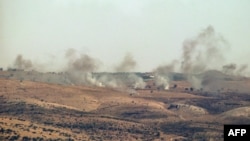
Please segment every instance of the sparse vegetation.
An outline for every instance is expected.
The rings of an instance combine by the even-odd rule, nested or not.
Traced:
[[[0,140],[22,140],[26,141],[65,140],[135,140],[164,140],[171,138],[178,140],[206,140],[211,139],[218,140],[222,140],[223,122],[233,122],[236,123],[249,122],[248,118],[229,118],[225,121],[225,112],[241,107],[246,107],[250,106],[249,99],[249,94],[220,91],[220,95],[205,91],[198,91],[189,86],[182,86],[181,82],[175,82],[171,90],[167,91],[152,89],[138,90],[132,93],[126,93],[110,89],[97,88],[78,86],[70,86],[46,84],[37,82],[23,81],[25,85],[25,90],[20,89],[21,86],[19,81],[9,80],[0,80],[0,94],[0,119]],[[204,108],[208,113],[197,115],[193,114],[203,111]],[[221,115],[223,116],[219,122]]]

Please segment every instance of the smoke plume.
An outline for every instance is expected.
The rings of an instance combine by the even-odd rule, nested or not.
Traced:
[[[158,88],[163,88],[161,89],[168,90],[169,88],[169,80],[163,76],[157,75],[156,75],[155,79],[155,83]]]
[[[127,89],[129,86],[129,90],[131,88],[144,88],[146,84],[145,83],[142,78],[138,76],[133,73],[129,73],[136,67],[137,64],[132,55],[128,53],[128,54],[125,55],[121,63],[116,67],[115,68],[116,73],[111,75],[103,75],[99,78],[97,79],[104,85],[102,86],[108,87],[122,89]]]
[[[27,59],[24,59],[22,55],[19,54],[16,58],[14,63],[14,67],[18,69],[22,69],[25,70],[33,68],[31,67],[33,66],[31,61]]]
[[[233,75],[244,75],[244,72],[247,70],[248,66],[246,65],[242,65],[239,67],[238,68],[237,64],[233,63],[225,65],[222,67],[222,71],[226,74]]]
[[[131,71],[135,68],[137,64],[132,55],[130,54],[126,54],[123,59],[121,63],[116,67],[115,66],[116,76],[115,74],[111,75],[105,75],[103,76],[99,79],[105,86],[115,88],[119,88],[125,89],[129,87],[130,88],[144,88],[146,84],[145,83],[142,78],[138,76],[131,72],[130,74],[130,70]]]
[[[237,66],[238,65],[231,63],[233,64],[224,65],[223,68],[223,72],[227,74],[234,74],[232,73],[236,70]]]
[[[142,78],[134,74],[129,74],[128,79],[129,80],[129,84],[132,84],[132,87],[135,88],[145,88],[146,85]]]
[[[212,26],[208,26],[208,27],[196,36],[195,38],[186,40],[183,42],[182,53],[182,57],[178,60],[182,63],[179,63],[179,61],[173,61],[173,62],[169,64],[164,66],[160,66],[154,70],[155,74],[160,78],[164,78],[166,82],[172,81],[171,80],[170,72],[172,72],[176,70],[176,66],[180,66],[179,70],[186,75],[186,76],[188,80],[193,86],[194,87],[198,88],[202,86],[202,81],[203,81],[201,77],[198,77],[194,74],[199,74],[212,69],[220,68],[222,63],[224,62],[224,54],[223,54],[229,47],[228,43],[221,35],[217,34]]]
[[[70,71],[72,69],[73,71],[86,72],[92,72],[96,70],[97,70],[98,66],[95,60],[91,57],[85,54],[83,54],[78,58],[69,62],[69,65],[70,69],[69,67]]]
[[[209,87],[206,85],[216,84],[218,81],[217,77],[213,77],[215,73],[218,77],[223,74],[221,73],[217,73],[217,71],[216,72],[210,71],[209,70],[220,70],[221,65],[225,61],[224,54],[229,48],[229,45],[227,41],[222,36],[215,32],[214,28],[211,26],[209,26],[199,34],[196,38],[187,40],[183,43],[182,61],[180,71],[187,75],[187,77],[188,81],[192,84],[194,88],[200,88]],[[223,70],[227,72],[233,71],[237,68],[235,64],[231,64],[223,67]],[[196,75],[198,74],[205,74],[203,75]]]
[[[198,89],[202,88],[208,90],[216,91],[222,87],[222,82],[226,80],[236,79],[228,75],[239,75],[244,74],[247,68],[247,65],[242,65],[238,67],[238,64],[233,63],[226,65],[222,65],[226,61],[224,56],[227,51],[230,47],[228,42],[222,36],[215,32],[214,28],[212,26],[208,26],[206,29],[201,32],[194,38],[188,39],[183,42],[182,52],[182,56],[179,60],[182,62],[174,61],[170,64],[164,66],[160,66],[154,70],[157,77],[156,82],[159,84],[163,82],[161,80],[166,79],[165,83],[171,81],[171,77],[169,72],[175,72],[176,66],[180,66],[180,72],[184,73],[187,80],[191,83],[194,88]]]
[[[102,83],[104,87],[116,88],[121,89],[141,88],[145,88],[145,84],[146,85],[142,78],[138,76],[133,73],[115,73],[111,74],[101,75],[101,77],[97,78],[98,81]]]
[[[73,49],[68,49],[65,55],[66,59],[68,59],[68,64],[66,68],[66,72],[68,73],[70,81],[73,83],[79,84],[96,85],[100,85],[100,83],[92,76],[92,72],[97,70],[98,68],[98,61],[95,59],[86,54],[77,54],[77,51]]]
[[[200,33],[196,38],[184,41],[183,46],[182,58],[181,71],[184,73],[200,73],[205,71],[209,69],[214,69],[220,65],[224,60],[223,51],[224,53],[226,48],[227,50],[229,46],[226,40],[221,36],[217,34],[212,26],[208,26],[205,30]]]
[[[123,60],[120,65],[117,66],[115,70],[118,72],[126,72],[130,71],[134,69],[136,65],[136,62],[131,54],[127,54],[123,59]]]
[[[153,71],[155,74],[156,75],[154,79],[156,83],[155,83],[157,87],[162,87],[163,89],[167,89],[169,88],[169,84],[171,80],[171,75],[170,73],[174,72],[176,68],[176,66],[178,63],[179,62],[175,60],[173,61],[172,62],[172,63],[166,65],[162,65],[158,67]]]

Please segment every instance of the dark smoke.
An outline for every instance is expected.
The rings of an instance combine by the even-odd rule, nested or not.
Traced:
[[[95,60],[89,56],[85,54],[82,55],[78,58],[72,62],[69,63],[70,69],[72,69],[76,71],[85,72],[92,72],[96,70],[97,70],[98,66]]]
[[[98,69],[99,63],[97,60],[98,59],[95,59],[86,54],[77,54],[77,51],[73,49],[68,49],[65,55],[65,56],[68,61],[68,64],[66,68],[66,71],[69,76],[70,82],[74,84],[79,84],[96,85],[100,85],[98,81],[92,76],[92,72],[96,71]]]
[[[248,67],[247,65],[242,65],[239,67],[234,63],[230,63],[232,64],[225,65],[222,67],[222,71],[227,74],[234,75],[243,76]]]
[[[233,64],[224,65],[223,68],[223,72],[227,74],[233,74],[237,67],[237,65],[232,63]]]
[[[170,64],[164,66],[160,66],[156,69],[154,71],[156,75],[166,79],[166,80],[171,81],[171,75],[170,77],[169,73],[175,71],[177,65],[180,66],[180,71],[185,74],[188,80],[193,86],[193,87],[198,88],[202,87],[209,83],[204,82],[202,78],[206,79],[208,77],[198,76],[196,74],[200,74],[209,70],[219,68],[224,61],[224,54],[223,54],[229,47],[228,43],[227,42],[223,37],[216,33],[213,27],[212,26],[208,26],[207,28],[197,35],[198,36],[192,39],[189,39],[183,42],[182,53],[182,57],[177,60],[181,60],[181,64],[180,65],[178,61],[174,61]],[[213,81],[212,78],[209,81],[209,82]]]
[[[31,61],[23,58],[23,56],[19,54],[16,58],[14,63],[14,67],[18,69],[22,69],[25,70],[33,68],[31,67],[33,66]]]
[[[218,77],[224,73],[222,73],[215,71],[208,71],[210,70],[217,70],[225,60],[224,59],[224,53],[229,49],[229,45],[228,43],[221,35],[217,34],[212,26],[209,26],[199,34],[196,38],[188,40],[186,40],[183,44],[182,60],[181,69],[182,72],[187,75],[187,77],[188,81],[192,84],[194,88],[205,88],[210,89],[215,87],[208,86],[214,84],[216,85],[219,82]],[[224,66],[224,71],[229,71],[230,69],[234,69],[234,65],[229,65],[231,66]],[[203,74],[201,75],[196,75],[198,74]],[[216,75],[216,77],[213,76]]]
[[[123,60],[119,66],[117,66],[115,70],[118,72],[127,72],[133,70],[136,66],[136,62],[131,54],[127,54],[123,59]]]
[[[80,56],[77,56],[77,54],[75,50],[74,49],[70,49],[66,52],[65,56],[69,59],[68,63],[68,67],[67,69],[71,71],[75,71],[84,72],[82,73],[87,72],[92,72],[97,70],[98,68],[98,61],[95,59],[86,54],[80,54]]]
[[[224,61],[224,57],[223,55],[224,49],[226,49],[229,47],[228,44],[223,37],[217,34],[212,26],[208,26],[205,30],[200,33],[196,38],[190,40],[186,40],[183,44],[182,61],[181,67],[181,71],[184,73],[200,73],[205,71],[209,69],[214,69],[218,63],[222,63]]]
[[[192,68],[192,55],[195,49],[195,47],[197,43],[193,41],[185,41],[183,44],[183,60],[181,68],[183,72],[190,72]]]

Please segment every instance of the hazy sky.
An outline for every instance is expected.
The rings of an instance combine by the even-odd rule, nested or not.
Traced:
[[[231,50],[226,53],[228,62],[233,62],[248,63],[250,52],[250,0],[208,0],[210,1],[200,0],[0,0],[0,66],[6,67],[11,65],[17,54],[23,54],[24,58],[30,59],[39,64],[49,66],[48,69],[57,69],[63,66],[64,62],[63,58],[66,50],[69,48],[74,48],[80,52],[88,54],[93,57],[98,59],[102,62],[101,71],[108,71],[119,63],[126,54],[131,53],[138,64],[135,71],[150,71],[156,67],[171,62],[173,59],[180,58],[182,45],[184,40],[195,37],[196,35],[210,25],[229,42]]]

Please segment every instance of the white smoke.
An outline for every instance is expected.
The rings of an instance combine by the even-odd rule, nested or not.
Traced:
[[[156,86],[159,88],[163,88],[161,89],[168,90],[169,88],[169,82],[168,78],[162,77],[164,76],[156,75],[155,79],[156,83]]]

